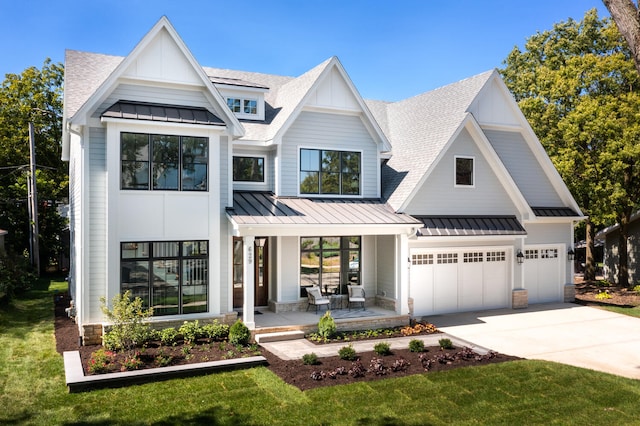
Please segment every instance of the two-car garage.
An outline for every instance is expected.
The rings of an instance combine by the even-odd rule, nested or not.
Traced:
[[[410,296],[413,300],[413,315],[419,316],[510,307],[512,285],[514,278],[514,268],[524,268],[524,281],[529,297],[529,303],[555,302],[561,300],[562,269],[559,246],[537,246],[525,247],[524,253],[525,259],[522,265],[516,265],[513,246],[505,247],[429,249],[417,248],[411,249],[410,288]]]

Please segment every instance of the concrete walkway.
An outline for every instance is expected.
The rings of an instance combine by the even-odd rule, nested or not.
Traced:
[[[541,304],[520,310],[504,309],[478,312],[433,316],[426,318],[440,330],[452,336],[498,352],[530,359],[547,360],[600,371],[635,379],[640,379],[640,319],[595,308],[572,304]]]

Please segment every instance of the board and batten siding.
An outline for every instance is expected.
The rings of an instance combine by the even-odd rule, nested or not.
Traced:
[[[89,247],[88,274],[89,285],[84,284],[88,291],[87,300],[88,306],[86,312],[91,316],[85,320],[92,321],[101,320],[100,298],[106,294],[107,260],[107,216],[106,193],[107,176],[106,171],[106,155],[105,128],[89,128],[89,165],[88,169],[89,175],[87,192],[88,200],[88,219],[85,223],[87,231],[85,244]]]
[[[492,168],[483,155],[467,130],[464,128],[429,175],[404,212],[414,215],[514,215],[519,212]],[[474,187],[455,187],[455,160],[456,156],[469,157],[474,158]]]
[[[389,298],[396,298],[395,284],[396,264],[396,239],[394,235],[376,236],[376,261],[375,266],[377,273],[377,293]],[[362,265],[363,268],[371,267],[373,265]]]
[[[301,113],[283,137],[282,147],[281,192],[281,196],[297,196],[299,188],[299,148],[322,149],[344,151],[361,151],[361,196],[365,198],[378,198],[379,183],[378,147],[368,132],[359,116],[332,114],[305,111]]]
[[[485,130],[485,134],[530,206],[538,207],[559,207],[564,205],[558,194],[521,133],[517,132],[490,130]]]
[[[283,258],[279,260],[281,268],[281,282],[276,284],[281,286],[281,302],[294,302],[299,300],[300,296],[299,282],[300,270],[300,246],[299,237],[294,236],[292,237],[281,237],[280,241],[281,247],[280,253],[283,253]],[[286,261],[289,257],[295,255],[298,261]],[[272,255],[275,253],[271,251]]]
[[[219,173],[215,180],[211,175],[209,184],[211,190],[219,178],[220,222],[219,221],[220,230],[217,241],[210,241],[210,245],[217,244],[219,251],[219,269],[217,278],[219,285],[215,286],[213,276],[216,272],[214,268],[210,267],[210,287],[209,302],[210,312],[215,314],[232,310],[231,291],[233,285],[232,268],[232,238],[229,221],[226,217],[226,208],[230,203],[229,197],[230,155],[230,144],[227,136],[221,136],[219,142],[220,146]],[[211,171],[215,170],[214,166]]]

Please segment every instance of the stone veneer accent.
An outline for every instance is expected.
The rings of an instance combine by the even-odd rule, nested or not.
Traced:
[[[524,289],[514,289],[512,292],[512,309],[522,309],[528,307],[528,290]]]
[[[564,289],[564,302],[567,303],[574,302],[575,300],[575,285],[573,284],[565,284]]]
[[[377,295],[375,298],[375,306],[381,307],[381,308],[392,311],[396,312],[396,301],[395,299],[383,296]],[[410,311],[412,312],[412,307],[410,304]],[[410,299],[410,303],[412,302],[412,299]]]
[[[83,345],[102,345],[102,340],[103,328],[102,324],[87,324],[82,326],[82,341]]]

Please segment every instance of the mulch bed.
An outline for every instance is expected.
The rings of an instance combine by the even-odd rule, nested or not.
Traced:
[[[420,358],[421,353],[412,353],[408,349],[394,350],[391,355],[380,356],[372,352],[358,353],[358,362],[342,360],[337,356],[319,358],[319,365],[304,365],[302,360],[282,360],[260,346],[259,350],[268,362],[268,368],[286,382],[303,390],[325,386],[375,380],[394,377],[403,377],[415,374],[423,374],[427,371]],[[192,347],[188,357],[184,355],[182,343],[172,347],[151,345],[143,351],[142,359],[146,364],[141,368],[152,368],[157,366],[154,362],[155,355],[161,350],[164,355],[174,357],[171,365],[176,365],[219,360],[242,356],[230,345],[221,348],[221,343],[201,341]],[[55,303],[55,326],[56,348],[61,355],[64,351],[79,351],[86,374],[91,353],[102,347],[100,345],[79,346],[78,330],[76,324],[66,316],[64,309],[69,303],[68,295],[57,295]],[[483,357],[476,357],[464,352],[462,348],[456,348],[449,350],[442,350],[438,347],[427,347],[422,354],[425,359],[431,359],[428,371],[442,371],[469,366],[474,366],[513,360],[520,358],[496,353]],[[119,353],[119,360],[114,363],[114,370],[119,371],[119,363],[124,356]],[[403,366],[396,371],[393,370],[394,363],[398,366]],[[354,377],[358,371],[365,373],[359,377]],[[333,374],[344,369],[345,374]],[[254,355],[253,351],[244,355]]]
[[[614,306],[633,307],[640,306],[640,294],[631,289],[610,285],[612,286],[605,285],[600,281],[583,281],[580,277],[575,280],[576,297],[576,303],[594,306]],[[604,293],[608,294],[611,298],[598,299],[597,294]]]

